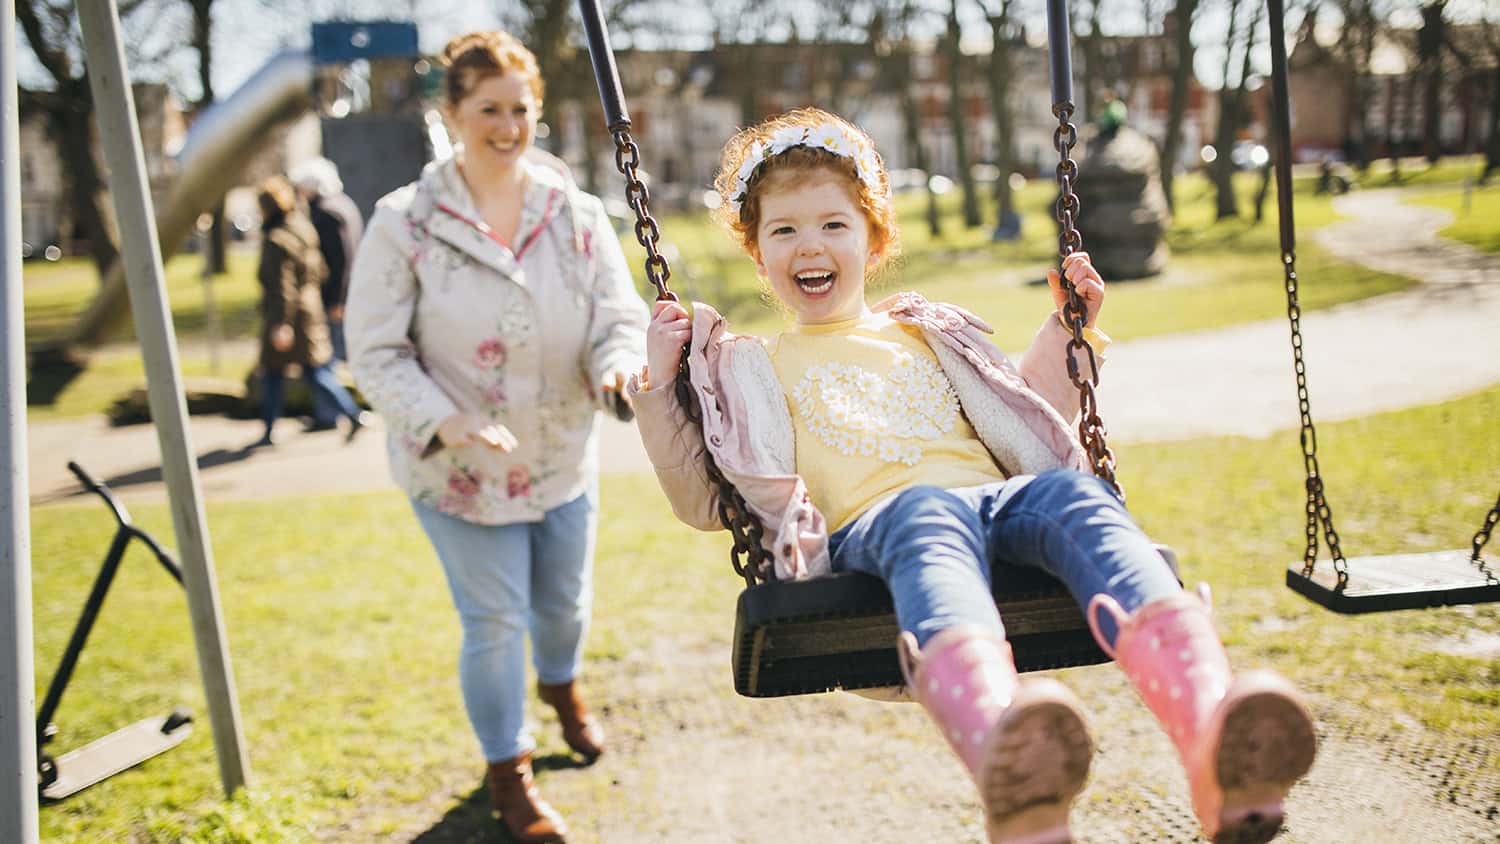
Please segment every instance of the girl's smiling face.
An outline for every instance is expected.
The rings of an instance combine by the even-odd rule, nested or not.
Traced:
[[[761,188],[759,223],[755,236],[756,266],[763,277],[767,278],[777,298],[789,307],[799,323],[810,325],[831,323],[856,318],[865,312],[865,271],[878,261],[878,253],[870,249],[870,225],[857,203],[848,178],[824,170],[811,173],[786,174],[790,178],[774,180]]]
[[[503,169],[514,166],[534,139],[540,109],[528,77],[522,73],[506,72],[484,76],[475,83],[461,101],[448,108],[448,118],[464,146],[467,159]]]

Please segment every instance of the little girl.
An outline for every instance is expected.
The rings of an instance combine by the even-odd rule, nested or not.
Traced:
[[[771,341],[729,334],[721,316],[700,303],[692,315],[675,302],[657,302],[647,334],[647,370],[632,385],[645,446],[676,515],[695,528],[718,529],[716,493],[703,470],[705,448],[765,527],[764,544],[779,579],[855,570],[881,577],[894,597],[906,681],[979,786],[991,842],[1067,842],[1069,805],[1085,785],[1093,748],[1079,700],[1057,680],[1018,676],[989,587],[992,560],[1040,567],[1062,580],[1086,611],[1095,636],[1120,665],[1177,746],[1191,781],[1193,805],[1206,834],[1216,841],[1264,841],[1280,830],[1284,794],[1312,766],[1313,724],[1288,681],[1266,671],[1233,676],[1204,600],[1184,592],[1169,568],[1105,483],[1079,470],[1089,465],[1072,428],[1080,403],[1065,370],[1069,331],[1050,313],[1017,367],[983,336],[990,329],[969,312],[903,292],[869,308],[865,299],[866,276],[896,252],[898,234],[886,170],[867,134],[827,112],[803,108],[738,133],[724,148],[718,180],[721,219],[795,323]],[[1094,329],[1105,288],[1085,253],[1065,258],[1062,268],[1088,306],[1086,338],[1097,354],[1109,341]],[[689,341],[690,378],[702,422],[692,422],[673,400],[678,358]],[[1067,296],[1054,270],[1048,280],[1059,308]]]

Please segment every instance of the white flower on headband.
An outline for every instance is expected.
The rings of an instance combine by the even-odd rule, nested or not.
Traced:
[[[730,207],[738,213],[748,193],[748,184],[756,171],[769,157],[778,155],[795,146],[819,148],[854,161],[859,179],[873,192],[880,191],[879,160],[874,151],[839,124],[828,123],[813,127],[786,126],[773,133],[768,143],[756,142],[748,149],[744,160],[736,175],[734,191],[729,200]]]
[[[848,137],[841,127],[833,124],[826,124],[813,130],[808,139],[808,145],[822,148],[839,155],[852,157],[856,146],[852,138]]]
[[[777,155],[794,146],[807,144],[807,128],[799,126],[788,126],[776,131],[770,138],[769,155]]]

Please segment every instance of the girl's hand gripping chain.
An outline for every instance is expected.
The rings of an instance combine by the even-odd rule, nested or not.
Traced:
[[[1091,328],[1095,326],[1105,293],[1104,282],[1097,270],[1092,264],[1086,252],[1079,251],[1070,254],[1063,259],[1063,271],[1084,302],[1086,313],[1085,325]],[[1061,279],[1057,270],[1048,269],[1047,280],[1057,308],[1061,312],[1068,299],[1067,293],[1061,283]]]
[[[678,301],[660,300],[653,304],[653,314],[646,333],[647,357],[647,374],[650,387],[655,388],[668,384],[675,378],[682,349],[691,338],[692,328],[691,319],[687,311]]]

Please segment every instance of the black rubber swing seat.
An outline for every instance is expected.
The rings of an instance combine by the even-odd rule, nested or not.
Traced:
[[[1331,565],[1317,567],[1310,576],[1304,574],[1304,565],[1301,561],[1288,565],[1285,585],[1314,602],[1338,613],[1354,614],[1493,602],[1500,601],[1500,578],[1481,563],[1475,563],[1467,549],[1435,552],[1348,558],[1348,581],[1340,587],[1336,572]]]
[[[902,686],[903,681],[896,653],[898,631],[891,596],[879,578],[859,573],[841,573],[805,580],[769,582],[745,589],[738,600],[732,658],[736,692],[746,697],[770,697]],[[1017,669],[1023,672],[1096,664],[1110,660],[1097,645],[1075,600],[1059,581],[1039,569],[999,564],[992,571],[992,591],[1014,653]],[[1159,545],[1158,550],[1176,573],[1177,561],[1171,549]]]

